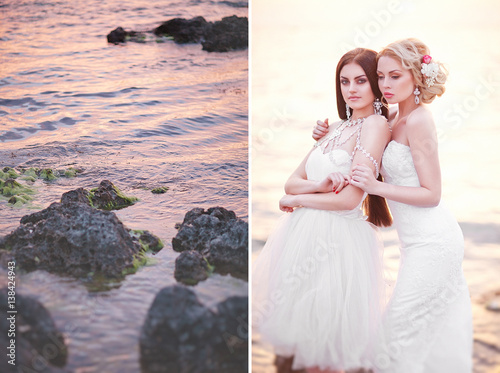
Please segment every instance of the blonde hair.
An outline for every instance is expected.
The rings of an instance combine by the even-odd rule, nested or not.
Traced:
[[[439,68],[437,76],[433,85],[429,87],[425,82],[425,78],[421,71],[422,58],[426,55],[430,55],[430,50],[424,43],[417,39],[413,38],[408,38],[390,44],[377,54],[377,62],[381,56],[385,56],[400,60],[403,67],[411,72],[418,87],[421,93],[420,100],[424,103],[430,103],[434,100],[436,96],[441,96],[445,91],[445,83],[447,79],[448,72],[443,64],[432,59],[432,62],[437,64]]]

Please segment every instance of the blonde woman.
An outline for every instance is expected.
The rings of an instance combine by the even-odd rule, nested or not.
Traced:
[[[432,114],[423,104],[431,103],[435,97],[444,93],[447,74],[442,65],[433,60],[426,45],[415,39],[406,39],[388,45],[377,56],[377,68],[379,88],[388,104],[398,104],[398,110],[389,117],[393,135],[383,154],[381,170],[385,182],[378,181],[364,165],[358,165],[353,168],[350,183],[368,193],[384,197],[388,200],[400,241],[401,262],[395,289],[387,307],[373,358],[374,371],[378,373],[472,373],[472,322],[470,297],[462,269],[464,250],[463,234],[456,220],[441,202],[441,179],[436,131]],[[326,125],[318,125],[317,132]]]

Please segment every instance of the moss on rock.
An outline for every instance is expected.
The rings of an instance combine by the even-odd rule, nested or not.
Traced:
[[[22,207],[34,199],[30,196],[35,193],[35,189],[30,187],[30,185],[40,179],[48,181],[53,181],[63,176],[68,177],[74,177],[83,172],[82,169],[71,167],[67,169],[59,171],[49,168],[42,169],[33,167],[28,168],[20,167],[17,170],[11,167],[0,168],[0,196],[6,198],[11,206],[16,207]],[[16,179],[24,182],[22,183],[16,181]]]
[[[53,169],[49,168],[44,169],[40,170],[39,174],[39,178],[48,181],[56,180],[58,177],[58,172],[56,176],[56,174]]]
[[[140,230],[130,230],[129,233],[131,235],[132,239],[139,243],[141,247],[143,252],[151,252],[156,253],[161,250],[164,246],[163,242],[156,236],[152,234],[148,231]]]
[[[111,181],[107,180],[103,180],[98,188],[94,188],[89,191],[89,198],[92,207],[99,209],[106,210],[115,210],[124,208],[132,205],[140,199],[135,197],[127,196],[120,191]]]
[[[15,207],[22,207],[26,204],[32,200],[32,197],[28,195],[13,195],[7,202]]]
[[[13,168],[9,167],[4,167],[0,173],[0,179],[6,180],[10,178],[15,179],[19,177],[19,174]]]
[[[159,187],[152,189],[151,193],[152,192],[154,194],[162,194],[166,193],[169,189],[169,187]]]
[[[76,177],[78,173],[84,172],[80,169],[78,169],[71,167],[66,170],[64,170],[64,176],[70,178]]]
[[[8,202],[13,205],[19,206],[26,203],[31,200],[30,194],[34,194],[34,190],[17,182],[15,179],[10,178],[4,181],[0,179],[0,195],[9,198]]]

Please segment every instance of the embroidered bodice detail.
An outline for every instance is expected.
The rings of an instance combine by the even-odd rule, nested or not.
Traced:
[[[359,151],[370,160],[375,167],[375,176],[377,177],[380,171],[378,161],[361,145],[361,134],[364,118],[360,118],[350,124],[345,120],[334,130],[323,138],[317,141],[314,146],[321,148],[323,154],[330,153],[330,159],[333,159],[332,150],[344,150],[348,152],[347,150],[341,148],[341,146],[348,142],[356,134],[356,143],[350,155],[350,161],[352,162],[357,151]],[[340,140],[342,133],[345,129],[354,126],[358,127],[350,133],[346,138],[341,141]]]

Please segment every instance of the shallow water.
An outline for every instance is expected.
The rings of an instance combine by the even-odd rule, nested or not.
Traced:
[[[69,0],[44,2],[11,0],[0,3],[0,166],[52,167],[59,170],[73,166],[85,171],[75,178],[63,178],[50,182],[39,180],[33,184],[37,192],[31,207],[11,208],[4,199],[0,201],[0,236],[18,227],[20,217],[57,202],[63,192],[80,187],[93,188],[103,179],[109,179],[126,194],[139,197],[139,203],[115,212],[128,228],[147,229],[161,238],[167,246],[154,257],[156,262],[127,277],[119,287],[106,292],[90,293],[80,281],[37,271],[18,277],[17,292],[39,299],[50,312],[69,343],[69,359],[67,367],[78,372],[138,372],[138,336],[146,314],[155,295],[161,288],[175,283],[173,276],[174,261],[178,254],[172,251],[170,241],[176,233],[174,226],[190,208],[220,206],[234,211],[241,218],[248,220],[248,50],[214,54],[203,51],[200,44],[178,45],[170,41],[156,42],[154,38],[146,43],[108,44],[105,35],[118,26],[136,30],[150,30],[170,18],[203,16],[210,22],[229,15],[248,16],[247,2],[213,1],[88,1],[84,3]],[[204,303],[211,306],[231,295],[247,295],[247,282],[227,276],[215,275],[193,288]],[[152,194],[151,189],[164,185],[170,188],[166,194]],[[0,269],[0,284],[6,282],[6,275]]]
[[[312,146],[312,129],[317,119],[337,119],[334,83],[335,67],[341,56],[353,47],[366,47],[377,50],[391,42],[405,37],[417,37],[429,45],[433,58],[447,63],[450,73],[446,93],[430,105],[438,128],[443,187],[443,199],[461,224],[466,240],[466,252],[463,266],[473,301],[475,340],[474,352],[475,373],[497,373],[500,369],[500,314],[486,310],[485,306],[491,299],[491,293],[500,290],[500,249],[500,201],[498,194],[500,179],[496,170],[500,161],[500,129],[498,125],[500,95],[499,50],[491,47],[500,43],[500,30],[495,20],[500,5],[489,0],[479,8],[473,0],[457,3],[446,2],[401,0],[376,2],[360,1],[353,3],[296,1],[285,5],[281,0],[253,0],[252,5],[252,65],[251,94],[252,140],[251,146],[252,204],[252,251],[255,258],[280,215],[278,201],[284,193],[283,185]],[[272,348],[261,343],[258,333],[253,332],[253,373],[274,372]],[[385,232],[385,266],[394,279],[397,272],[399,259],[397,236],[393,228]]]

